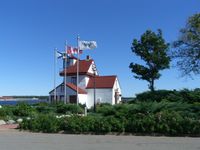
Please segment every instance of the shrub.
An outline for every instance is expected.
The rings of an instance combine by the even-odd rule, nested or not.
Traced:
[[[184,89],[180,91],[180,95],[185,99],[183,100],[189,103],[200,102],[200,89],[196,88],[198,89],[191,90],[191,91],[187,89]]]
[[[125,125],[125,130],[126,132],[137,133],[154,133],[155,129],[155,125],[156,123],[154,117],[154,115],[150,114],[144,115],[146,114],[137,113],[139,114],[136,114],[129,118],[128,119]]]
[[[111,129],[109,129],[113,132],[118,132],[118,133],[126,131],[125,130],[124,125],[124,121],[123,121],[112,116],[108,117],[107,117],[105,121],[110,125]]]
[[[129,114],[130,107],[131,109],[133,105],[127,104],[118,104],[113,106],[115,110],[115,112],[114,117],[118,119],[123,122],[124,122],[125,118],[126,118],[130,115],[131,115],[133,114]]]
[[[24,119],[22,123],[20,123],[20,128],[26,130],[28,130],[36,132],[53,133],[54,133],[59,131],[59,127],[60,127],[58,119],[54,116],[50,115],[38,115],[38,116],[29,120],[25,119]]]
[[[173,111],[163,111],[156,115],[157,116],[156,121],[157,122],[156,127],[156,132],[161,133],[173,135],[175,135],[179,133],[182,133],[183,128],[182,130],[181,122],[183,121],[183,117],[177,112]]]
[[[19,125],[23,129],[28,129],[32,131],[39,132],[57,132],[62,130],[68,133],[86,133],[105,134],[111,132],[115,132],[119,133],[124,132],[141,134],[157,134],[155,133],[166,135],[200,135],[200,104],[198,101],[198,94],[199,90],[196,91],[189,91],[186,90],[182,96],[179,91],[162,91],[161,94],[157,93],[157,97],[151,98],[150,96],[148,101],[138,101],[140,100],[135,101],[131,104],[119,104],[113,106],[109,104],[103,104],[97,105],[96,113],[89,113],[88,116],[83,117],[76,115],[72,115],[68,117],[57,119],[55,118],[53,112],[63,114],[69,113],[73,114],[82,113],[84,109],[79,106],[71,104],[61,104],[49,105],[43,104],[35,106],[35,109],[29,106],[23,105],[16,108],[25,108],[26,111],[18,111],[21,113],[16,113],[16,109],[13,107],[8,109],[8,111],[0,111],[0,113],[3,116],[13,111],[18,115],[26,115],[30,113],[39,112],[38,114],[32,115],[32,120],[25,120]],[[48,115],[40,115],[40,113],[48,113]],[[188,100],[184,99],[183,95],[187,97]],[[194,97],[193,92],[197,92]]]
[[[64,118],[63,120],[64,122],[62,124],[62,129],[66,132],[77,133],[81,133],[87,131],[88,131],[87,126],[89,125],[82,123],[85,122],[83,118],[79,116],[70,116],[72,117]]]
[[[40,106],[35,106],[35,110],[36,108],[37,112],[42,113],[47,113],[45,114],[51,113],[55,113],[56,112],[56,108],[48,105],[38,105]]]
[[[111,132],[112,126],[111,128],[111,123],[110,125],[108,121],[107,123],[107,119],[104,117],[97,117],[99,118],[95,118],[94,124],[94,128],[93,132],[100,134],[105,133]]]
[[[175,102],[179,101],[191,103],[198,102],[200,102],[200,89],[199,88],[192,90],[184,89],[179,91],[173,90],[174,91],[166,90],[158,90],[153,92],[149,91],[138,94],[136,96],[133,101],[128,102],[131,103],[135,103],[135,101],[143,101],[141,102],[148,101],[155,101],[159,102],[165,99],[166,100],[171,102]]]
[[[33,113],[34,109],[29,105],[23,102],[24,103],[20,103],[15,106],[13,111],[13,115],[18,116],[24,117],[25,116],[29,116]]]
[[[75,104],[63,104],[61,103],[56,106],[56,111],[57,113],[66,114],[66,113],[79,114],[84,113],[84,109],[82,108],[78,105],[78,106]]]
[[[6,112],[2,109],[0,109],[0,120],[5,118],[6,116]]]
[[[147,101],[155,101],[159,102],[167,97],[169,94],[174,93],[173,91],[163,90],[160,90],[152,92],[150,91],[144,92],[136,95],[136,96],[135,100],[140,101],[144,101],[142,102]]]
[[[57,118],[51,115],[42,115],[40,116],[39,116],[38,120],[38,124],[40,124],[40,125],[39,129],[40,128],[42,132],[51,133],[57,132],[59,130],[58,119],[55,119]]]
[[[124,131],[124,127],[123,122],[121,122],[117,119],[113,117],[97,117],[91,116],[83,117],[77,116],[74,116],[70,117],[63,119],[61,127],[65,132],[76,133],[90,133],[103,134],[111,132],[122,132]]]
[[[109,104],[104,104],[102,105],[98,105],[96,111],[98,113],[102,114],[104,116],[108,116],[117,114],[116,113],[116,112],[113,106]]]
[[[103,119],[105,118],[99,117],[90,117],[92,116],[87,117],[73,116],[72,117],[66,118],[65,119],[64,125],[63,125],[65,132],[78,133],[80,133],[91,132],[100,134],[110,132],[111,130],[111,126]]]

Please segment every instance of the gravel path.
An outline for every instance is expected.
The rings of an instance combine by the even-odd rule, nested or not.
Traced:
[[[0,150],[200,150],[200,138],[178,137],[160,137],[138,136],[124,136],[102,135],[98,136],[94,135],[78,135],[56,134],[46,134],[38,133],[20,132],[16,130],[12,129],[6,129],[4,130],[0,130]]]

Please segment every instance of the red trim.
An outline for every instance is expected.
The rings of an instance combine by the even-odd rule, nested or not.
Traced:
[[[67,86],[73,90],[77,92],[77,86],[71,83],[67,83],[66,86]],[[87,92],[79,87],[78,86],[78,90],[79,94],[87,94]]]

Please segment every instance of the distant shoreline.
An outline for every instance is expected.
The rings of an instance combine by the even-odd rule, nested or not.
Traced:
[[[36,100],[42,100],[38,98],[13,98],[11,99],[0,99],[0,101],[23,101]]]
[[[0,101],[19,101],[34,100],[47,100],[49,96],[45,96],[31,95],[27,95],[21,96],[23,95],[19,96],[11,95],[9,96],[0,96]]]
[[[23,102],[29,104],[36,104],[41,102],[45,102],[48,103],[48,99],[34,99],[26,98],[28,99],[23,98],[25,99],[6,99],[4,100],[0,99],[0,105],[17,105],[19,103]]]

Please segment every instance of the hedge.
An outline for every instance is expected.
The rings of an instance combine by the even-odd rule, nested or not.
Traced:
[[[194,135],[200,136],[200,121],[193,118],[184,117],[180,114],[176,112],[164,111],[155,114],[149,113],[151,114],[144,114],[140,113],[132,115],[130,118],[127,118],[122,121],[121,119],[112,116],[104,117],[86,116],[88,117],[74,116],[68,117],[60,119],[55,118],[57,117],[46,115],[40,115],[37,117],[29,120],[25,120],[20,124],[20,128],[23,129],[32,131],[37,132],[47,132],[52,133],[62,131],[66,133],[84,133],[101,134],[105,134],[109,133],[114,132],[118,134],[121,133],[144,134],[153,135],[151,134],[173,135],[173,136],[178,135],[191,135],[196,136]]]

